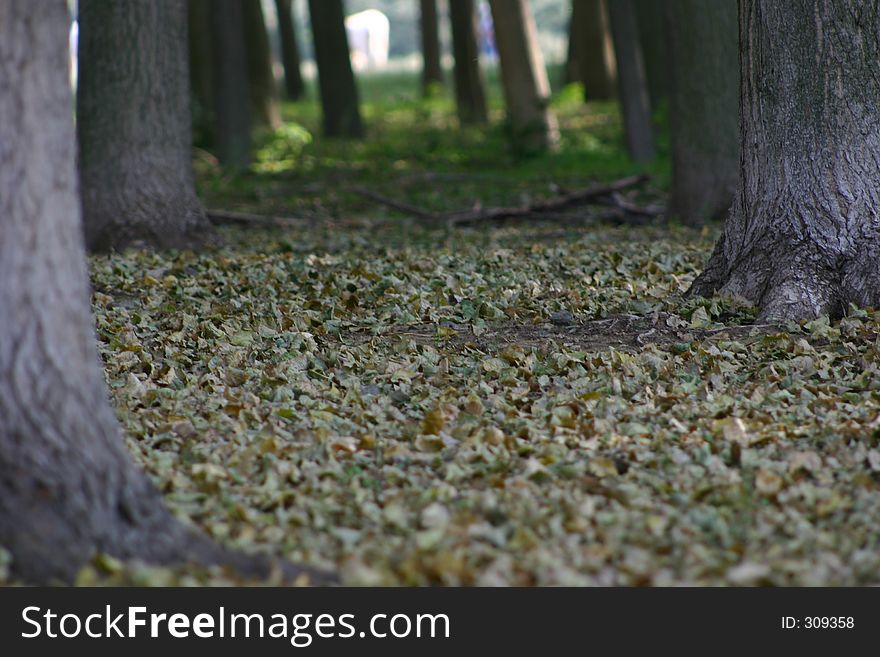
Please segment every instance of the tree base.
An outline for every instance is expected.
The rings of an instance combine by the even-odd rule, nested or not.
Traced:
[[[880,281],[873,265],[880,255],[866,243],[854,253],[840,255],[812,240],[796,240],[786,236],[765,234],[741,241],[734,249],[730,247],[730,231],[726,231],[719,240],[705,270],[694,282],[685,296],[710,296],[716,293],[744,298],[759,309],[757,322],[768,323],[812,319],[822,315],[841,318],[850,304],[858,306],[880,306]]]
[[[200,206],[152,202],[146,209],[143,203],[116,203],[99,207],[84,206],[87,248],[91,252],[119,251],[125,248],[187,249],[198,250],[218,242],[213,226]]]

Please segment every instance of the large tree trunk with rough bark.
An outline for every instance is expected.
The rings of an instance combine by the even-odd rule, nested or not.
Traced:
[[[344,12],[342,0],[308,0],[323,115],[323,133],[329,137],[361,138],[364,131],[360,114],[358,92],[351,64],[348,41],[344,23]]]
[[[75,162],[75,142],[69,86],[66,76],[68,13],[64,2],[40,3],[0,0],[0,163],[0,444],[0,544],[12,554],[14,573],[32,583],[69,582],[97,553],[158,564],[193,561],[232,565],[245,574],[261,576],[269,572],[270,563],[264,559],[228,552],[176,519],[163,504],[158,491],[127,454],[113,412],[108,403],[89,308],[89,291]],[[94,19],[85,1],[86,20]]]
[[[271,52],[261,4],[261,0],[242,0],[243,21],[251,112],[255,125],[276,130],[281,124],[278,90],[273,72]]]
[[[473,0],[449,0],[449,11],[453,45],[455,94],[459,121],[463,124],[479,124],[488,122],[488,114],[484,76],[479,60],[479,48],[477,40],[477,18]]]
[[[218,158],[223,165],[239,169],[249,165],[251,158],[251,114],[248,91],[249,87],[244,34],[242,27],[242,6],[240,0],[212,0],[211,25],[212,40],[215,126],[214,133]]]
[[[668,0],[669,51],[671,66],[670,126],[672,141],[673,178],[670,211],[688,225],[698,225],[709,219],[719,217],[730,208],[737,187],[739,174],[739,90],[737,0]]]
[[[79,69],[77,99],[77,126],[85,229],[88,246],[95,251],[134,245],[150,245],[162,248],[199,246],[211,235],[211,227],[195,192],[191,161],[191,125],[187,47],[187,5],[177,0],[130,0],[126,2],[106,2],[102,0],[79,0]]]
[[[556,148],[559,138],[558,125],[554,114],[549,107],[550,88],[542,54],[539,47],[535,22],[527,0],[490,0],[496,45],[498,49],[508,122],[514,142],[518,149],[535,152]]]
[[[760,307],[759,321],[812,318],[822,314],[841,315],[849,305],[880,307],[880,102],[880,77],[876,71],[880,55],[880,12],[875,1],[851,0],[815,3],[744,0],[740,1],[741,155],[739,190],[722,235],[705,270],[692,287],[691,294],[707,295],[716,291],[743,297]]]
[[[276,0],[276,9],[278,18],[279,34],[281,46],[282,63],[284,71],[285,93],[288,100],[297,101],[305,96],[305,88],[301,71],[301,58],[297,39],[291,0]]]
[[[569,30],[569,45],[565,77],[567,83],[583,83],[585,100],[601,100],[613,98],[616,93],[617,75],[613,44],[605,0],[573,0]]]
[[[420,0],[420,28],[423,59],[422,78],[423,95],[430,96],[433,90],[443,85],[443,73],[441,63],[441,53],[439,35],[438,15],[436,0]]]
[[[612,0],[609,7],[610,21],[614,39],[614,46],[618,72],[619,95],[624,124],[625,137],[629,154],[636,162],[647,162],[654,158],[655,153],[649,103],[643,59],[638,33],[635,13],[632,0]]]
[[[652,111],[656,111],[668,97],[670,85],[669,72],[669,50],[667,37],[666,14],[669,4],[675,0],[635,0],[635,6],[640,44],[642,50],[648,94]],[[713,12],[719,0],[703,0],[699,5],[700,11]]]

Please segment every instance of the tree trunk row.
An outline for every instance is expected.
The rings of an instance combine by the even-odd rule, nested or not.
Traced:
[[[625,138],[628,151],[633,159],[638,162],[648,162],[655,157],[654,139],[643,57],[639,39],[637,23],[633,0],[612,0],[609,7],[610,21],[613,37],[618,74],[620,104],[623,117]]]
[[[473,0],[449,0],[449,8],[454,58],[454,79],[458,119],[463,124],[479,124],[488,122],[488,111],[485,88],[485,79],[479,60],[477,16]]]
[[[301,72],[301,58],[296,33],[296,27],[292,7],[292,0],[276,0],[276,9],[278,19],[282,58],[282,63],[284,71],[285,92],[287,99],[294,101],[300,100],[305,94],[305,87]]]
[[[496,45],[498,50],[508,123],[516,146],[524,151],[537,152],[554,148],[558,145],[559,133],[555,116],[549,107],[550,97],[550,88],[545,66],[538,42],[536,24],[527,0],[490,0]]]
[[[613,43],[610,28],[606,0],[572,0],[572,8],[569,31],[569,47],[566,68],[566,83],[583,83],[585,100],[606,100],[614,97],[616,93],[617,74]]]
[[[213,49],[213,76],[215,104],[214,110],[216,150],[218,158],[223,165],[234,168],[244,168],[250,164],[251,154],[252,104],[244,100],[250,98],[244,33],[241,27],[243,20],[243,6],[240,0],[212,0],[213,10],[210,15]]]
[[[364,130],[360,114],[358,92],[352,69],[347,36],[344,23],[344,8],[341,0],[309,0],[309,6],[323,115],[323,133],[329,137],[342,137],[359,138],[363,136]]]
[[[436,0],[420,0],[420,29],[423,57],[422,80],[423,96],[430,96],[435,90],[443,85],[444,79],[441,61],[441,54],[439,34],[439,24]]]

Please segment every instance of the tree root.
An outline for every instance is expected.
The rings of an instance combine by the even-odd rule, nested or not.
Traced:
[[[789,272],[785,277],[778,280],[771,279],[757,303],[760,309],[756,322],[778,322],[818,317],[826,314],[836,318],[842,316],[845,305],[842,301],[837,286],[829,283],[815,273],[798,276]]]

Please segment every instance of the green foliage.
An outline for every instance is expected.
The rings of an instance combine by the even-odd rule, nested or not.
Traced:
[[[302,153],[305,147],[312,142],[312,134],[302,126],[296,123],[287,121],[273,133],[262,148],[257,153],[257,163],[254,171],[271,173],[291,168]]]
[[[583,84],[579,82],[566,84],[557,95],[554,101],[554,106],[556,109],[582,106],[584,103],[584,88]]]

